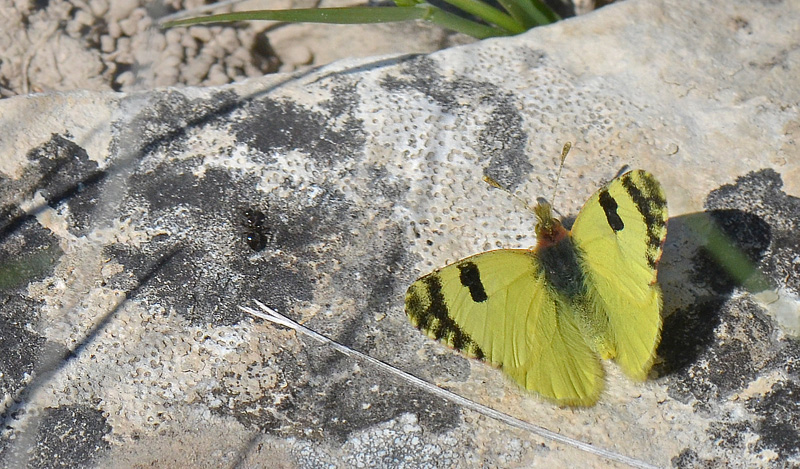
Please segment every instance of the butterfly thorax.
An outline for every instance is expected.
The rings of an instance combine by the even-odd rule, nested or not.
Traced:
[[[546,247],[555,245],[567,238],[569,233],[563,226],[560,221],[553,217],[551,205],[544,202],[535,206],[534,211],[537,218],[537,224],[535,230],[537,238],[537,250],[546,248]]]
[[[552,287],[554,291],[561,295],[571,303],[581,300],[585,295],[585,281],[583,271],[581,267],[580,254],[568,232],[559,224],[558,226],[563,231],[564,235],[555,241],[545,240],[545,243],[539,242],[534,252],[539,261],[539,266],[541,273]]]
[[[534,209],[537,219],[536,231],[537,239],[535,254],[539,260],[542,273],[558,293],[573,301],[584,294],[584,281],[579,259],[579,253],[568,232],[563,226],[560,221],[553,217],[552,208],[547,202],[541,202]]]

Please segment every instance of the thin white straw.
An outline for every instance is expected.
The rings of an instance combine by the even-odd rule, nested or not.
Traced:
[[[556,441],[604,458],[638,468],[649,469],[657,469],[652,464],[617,453],[612,452],[572,438],[567,437],[472,401],[450,391],[446,390],[374,358],[340,344],[280,314],[257,300],[253,300],[264,312],[240,305],[241,310],[259,318],[293,329],[332,347],[345,355],[368,362],[389,373],[399,377],[417,386],[449,401],[473,410],[488,417],[501,421],[549,440]]]
[[[159,18],[159,23],[165,23],[165,22],[177,20],[192,16],[199,16],[215,9],[243,2],[245,0],[224,0],[208,5],[204,5],[191,9],[184,10]]]

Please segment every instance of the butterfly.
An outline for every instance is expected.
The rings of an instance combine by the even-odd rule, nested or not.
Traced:
[[[667,206],[664,191],[656,179],[646,171],[634,170],[617,177],[599,190],[585,203],[569,232],[554,216],[550,205],[543,202],[535,206],[537,246],[533,249],[498,249],[471,256],[436,270],[418,279],[409,287],[405,299],[405,310],[412,324],[432,338],[439,340],[469,356],[484,360],[499,367],[520,385],[560,405],[591,406],[597,402],[604,384],[604,372],[600,359],[613,359],[630,378],[641,382],[647,378],[660,339],[662,296],[657,280],[657,266],[666,234]]]

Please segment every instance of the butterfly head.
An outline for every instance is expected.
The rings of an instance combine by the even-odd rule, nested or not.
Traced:
[[[569,235],[568,231],[566,230],[558,219],[554,218],[551,205],[546,202],[541,202],[534,207],[534,212],[537,218],[537,224],[535,230],[537,241],[537,248],[542,248],[556,244]]]

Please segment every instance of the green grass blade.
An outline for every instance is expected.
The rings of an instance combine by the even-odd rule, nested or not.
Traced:
[[[775,288],[770,279],[759,270],[756,262],[747,255],[720,227],[708,214],[700,212],[699,216],[686,219],[690,222],[688,226],[695,232],[699,239],[705,239],[705,243],[702,247],[710,254],[722,269],[727,273],[737,286],[741,286],[751,293],[758,293],[768,289]]]
[[[302,23],[355,24],[395,22],[422,19],[426,16],[425,10],[417,7],[343,7],[341,8],[323,8],[276,10],[263,10],[228,13],[183,19],[164,23],[163,27],[167,28],[209,23],[242,21],[265,20]]]
[[[518,0],[521,6],[526,9],[538,25],[548,24],[556,22],[562,19],[558,14],[541,0]]]
[[[428,4],[421,4],[415,8],[424,9],[428,12],[424,19],[445,28],[471,36],[477,39],[485,39],[491,37],[506,36],[516,34],[508,30],[471,21]]]
[[[495,8],[480,0],[444,0],[448,3],[465,12],[472,14],[513,34],[518,34],[526,31],[525,26],[517,21],[511,16]]]
[[[510,15],[515,21],[523,26],[526,30],[536,26],[533,22],[528,12],[523,9],[520,3],[524,3],[526,0],[519,1],[517,0],[498,0],[498,2]]]
[[[415,6],[403,7],[350,7],[317,9],[265,10],[238,12],[190,18],[163,23],[164,28],[222,22],[264,20],[292,22],[339,24],[362,24],[396,22],[414,20],[422,20],[429,21],[443,27],[481,39],[510,34],[502,29],[477,23],[446,12],[429,4],[421,3]]]
[[[560,20],[559,16],[545,4],[539,0],[497,0],[501,5],[516,21],[524,26],[526,30],[534,27],[551,23]]]

